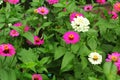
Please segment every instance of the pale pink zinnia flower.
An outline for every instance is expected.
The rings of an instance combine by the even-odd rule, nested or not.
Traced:
[[[19,33],[15,30],[11,30],[10,32],[10,36],[15,37],[19,36]]]
[[[120,12],[120,2],[116,2],[113,7],[114,7],[114,10],[118,12]]]
[[[110,14],[112,19],[117,19],[118,18],[118,14],[116,12],[112,11],[108,13]]]
[[[16,53],[15,50],[14,46],[13,46],[10,44],[4,44],[0,45],[0,55],[3,56],[12,56]]]
[[[66,32],[63,36],[64,41],[68,44],[73,44],[77,43],[80,39],[79,34],[77,32],[71,31],[67,31],[69,32]]]
[[[50,12],[49,11],[46,7],[39,7],[38,9],[37,7],[37,12],[42,15],[46,15]]]
[[[13,24],[13,26],[18,27],[22,26],[22,23],[20,22],[16,22],[18,23]]]
[[[40,39],[38,36],[34,36],[34,45],[39,45],[44,44],[44,39]]]
[[[19,3],[19,0],[7,0],[8,2],[12,4],[16,4]]]
[[[33,74],[32,76],[32,80],[43,80],[41,75],[39,74]]]
[[[96,2],[100,4],[103,4],[107,1],[105,0],[96,0]]]
[[[74,12],[70,14],[70,22],[74,21],[74,18],[77,18],[77,16],[83,16],[83,14],[76,12]]]
[[[93,7],[92,5],[85,5],[84,7],[84,11],[91,11]]]
[[[59,0],[48,0],[46,1],[50,4],[55,4],[59,2]]]
[[[120,53],[116,52],[111,53],[113,54],[108,54],[108,58],[106,60],[107,62],[111,62],[112,61],[116,63],[120,57]]]

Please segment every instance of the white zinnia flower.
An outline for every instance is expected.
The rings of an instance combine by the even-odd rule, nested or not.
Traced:
[[[92,64],[96,65],[97,64],[101,64],[102,60],[102,56],[98,53],[97,52],[93,52],[88,55],[89,58],[88,59],[91,63]]]
[[[90,24],[89,20],[88,19],[81,16],[76,16],[78,17],[73,19],[75,20],[71,22],[71,24],[74,30],[78,32],[84,32],[88,31],[89,27],[88,25]]]
[[[4,1],[0,1],[0,6],[3,2]]]

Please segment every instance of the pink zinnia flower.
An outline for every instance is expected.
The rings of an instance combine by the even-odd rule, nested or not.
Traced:
[[[63,36],[64,41],[68,44],[73,44],[77,43],[80,39],[79,34],[73,31],[70,31],[66,32]]]
[[[30,29],[30,28],[27,24],[24,28],[24,32],[28,32]]]
[[[38,13],[42,15],[46,15],[50,12],[49,11],[46,7],[39,7],[37,10]]]
[[[32,76],[32,80],[42,80],[42,76],[39,74],[33,74]]]
[[[108,13],[113,16],[110,17],[113,19],[117,19],[118,18],[118,14],[116,12],[112,11]]]
[[[10,36],[15,37],[19,36],[19,33],[15,30],[11,30],[10,32]]]
[[[91,11],[93,7],[92,5],[88,5],[84,6],[84,11]]]
[[[74,17],[75,18],[78,16],[83,16],[83,14],[76,12],[74,12],[70,14],[70,22],[74,21]]]
[[[22,23],[20,22],[16,22],[18,23],[13,24],[13,26],[18,27],[22,26]]]
[[[96,0],[96,2],[100,4],[103,4],[107,1],[105,0]]]
[[[114,4],[114,10],[118,12],[120,12],[120,2],[118,2]]]
[[[34,45],[39,45],[44,44],[44,40],[39,38],[38,36],[34,36]]]
[[[3,56],[12,56],[16,53],[15,50],[14,46],[13,46],[10,44],[4,44],[0,45],[0,55]]]
[[[19,0],[7,0],[8,2],[12,4],[16,4],[19,3]]]
[[[108,62],[112,61],[116,63],[118,60],[120,56],[120,54],[117,52],[115,52],[111,54],[108,54],[108,58],[105,60]]]
[[[48,0],[46,1],[50,4],[55,4],[59,2],[59,0]]]

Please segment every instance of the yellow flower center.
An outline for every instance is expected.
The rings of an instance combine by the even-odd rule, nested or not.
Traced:
[[[71,40],[75,39],[74,38],[74,35],[72,34],[71,34],[67,37]]]
[[[10,50],[9,49],[7,45],[4,45],[4,49],[6,50]]]
[[[112,61],[116,62],[118,59],[116,56],[113,56],[111,57]]]
[[[38,38],[34,41],[39,42],[41,40]]]
[[[119,9],[120,7],[120,3],[116,6],[118,6]]]
[[[39,80],[36,76],[34,79],[35,80]]]
[[[46,11],[43,9],[41,9],[41,13],[44,13]]]
[[[79,17],[79,14],[76,14],[75,17],[76,19],[78,15]]]
[[[96,55],[94,55],[93,58],[93,60],[98,60],[98,56]]]

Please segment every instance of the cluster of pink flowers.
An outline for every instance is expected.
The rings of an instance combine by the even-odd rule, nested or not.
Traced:
[[[70,22],[74,21],[74,17],[75,18],[78,16],[83,16],[83,14],[76,12],[74,12],[70,14]]]
[[[96,0],[96,2],[100,4],[103,4],[107,1],[105,0]]]
[[[19,0],[4,0],[5,2],[9,2],[11,4],[15,4],[19,3]]]
[[[50,4],[55,4],[59,2],[59,0],[48,0],[46,1]]]
[[[117,19],[118,18],[118,14],[114,11],[110,11],[109,14],[110,14],[112,19]]]
[[[114,62],[114,63],[117,67],[118,71],[120,71],[120,53],[116,52],[111,53],[113,54],[108,54],[108,58],[105,60],[108,62],[112,62],[110,61]]]
[[[48,8],[41,6],[43,7],[40,7],[34,10],[36,11],[33,12],[38,13],[42,15],[47,15],[49,12]]]
[[[66,44],[74,44],[78,42],[79,42],[80,38],[78,33],[73,31],[70,31],[66,32],[63,36],[64,42],[65,40]]]
[[[43,80],[41,75],[39,74],[33,74],[32,76],[32,80]]]
[[[13,56],[16,52],[14,46],[11,44],[1,44],[0,47],[0,56]]]

